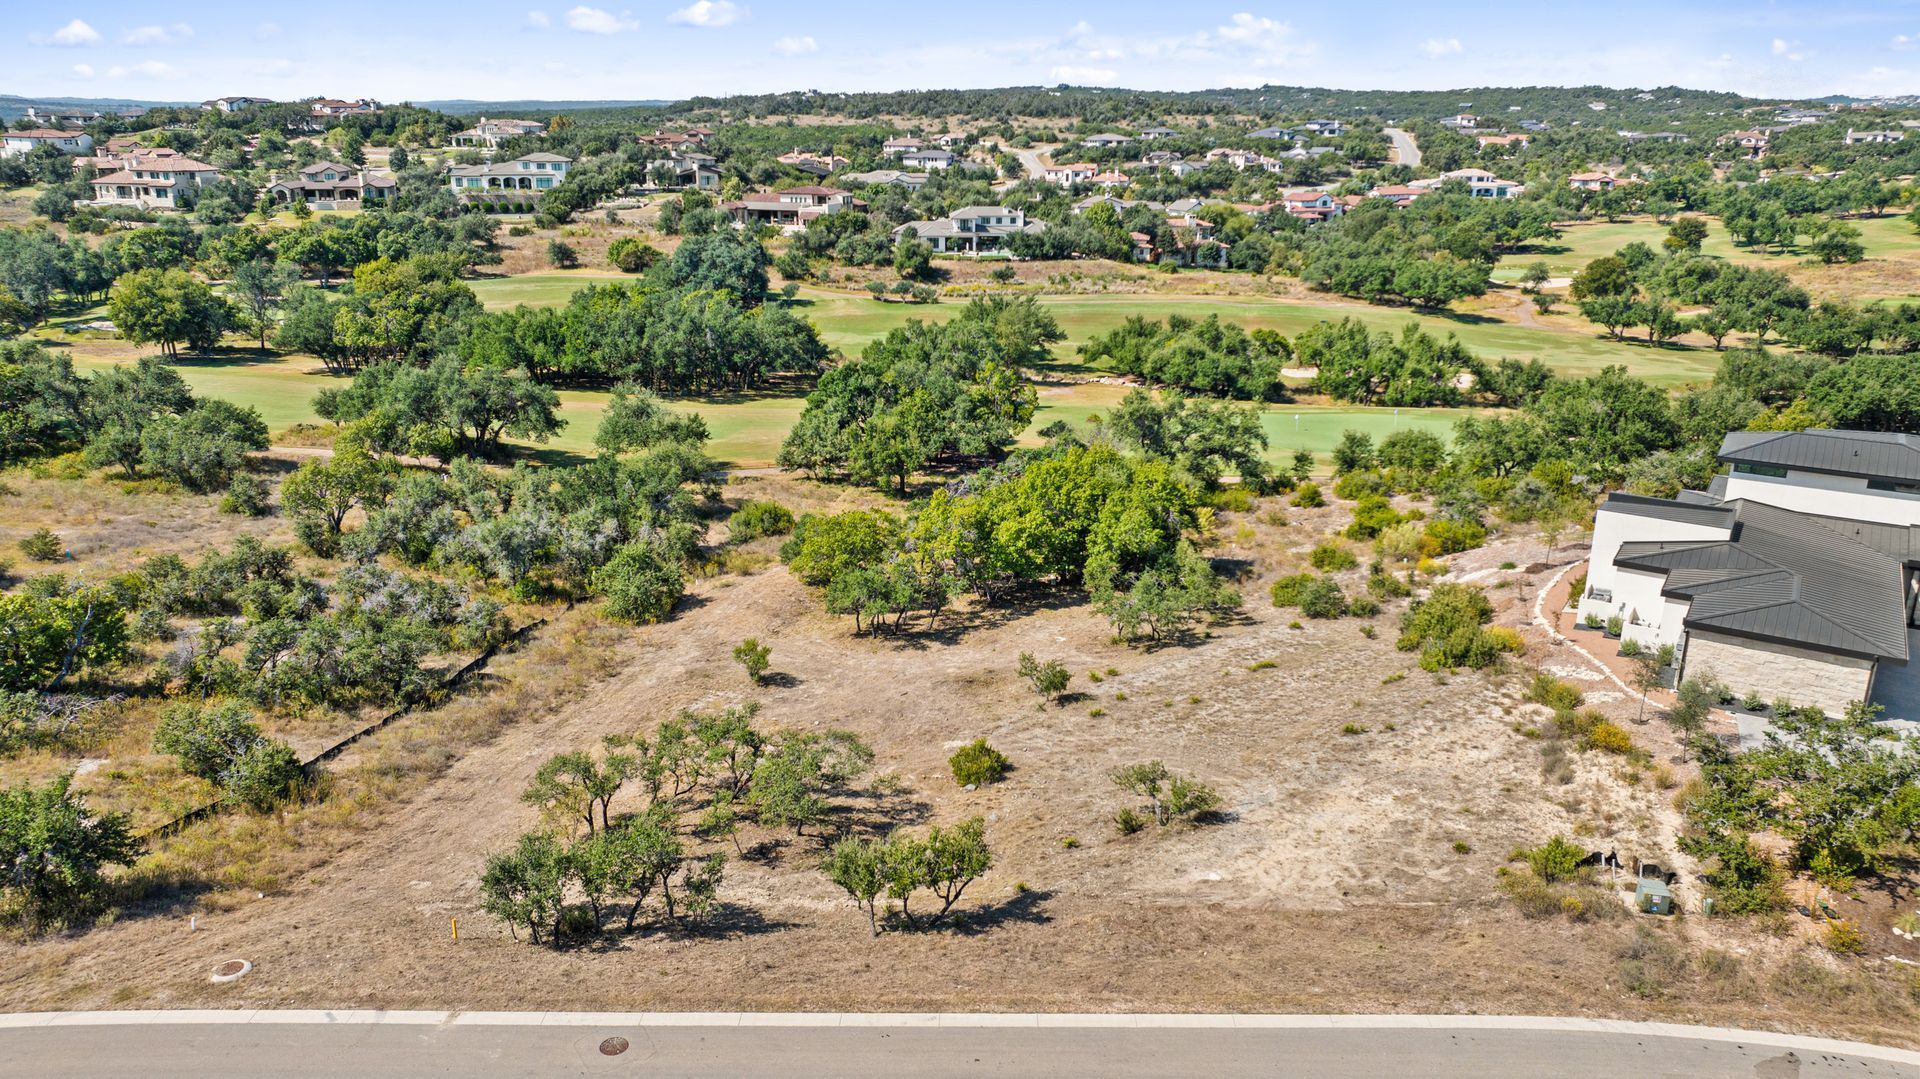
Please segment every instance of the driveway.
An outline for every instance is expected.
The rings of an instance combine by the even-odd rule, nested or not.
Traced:
[[[1392,143],[1390,158],[1391,163],[1402,164],[1415,168],[1421,164],[1421,152],[1410,134],[1403,130],[1389,127],[1382,129]]]

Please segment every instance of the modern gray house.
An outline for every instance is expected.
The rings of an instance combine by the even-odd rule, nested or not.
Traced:
[[[1578,598],[1579,615],[1622,620],[1621,637],[1651,648],[1674,645],[1681,677],[1717,678],[1736,692],[1839,711],[1861,699],[1884,705],[1890,718],[1920,719],[1920,675],[1908,663],[1916,644],[1915,597],[1920,591],[1920,437],[1886,433],[1814,430],[1799,432],[1735,432],[1724,440],[1718,457],[1731,468],[1703,492],[1684,492],[1672,500],[1613,493],[1597,511],[1585,592]]]

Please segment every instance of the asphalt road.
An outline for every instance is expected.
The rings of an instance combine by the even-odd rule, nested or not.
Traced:
[[[1393,163],[1416,167],[1421,164],[1421,152],[1412,137],[1404,130],[1389,127],[1382,130],[1390,139],[1393,149]]]
[[[134,1022],[120,1026],[91,1015],[77,1025],[0,1026],[0,1077],[243,1075],[363,1077],[616,1075],[733,1077],[1021,1075],[1060,1077],[1271,1076],[1556,1076],[1713,1077],[1920,1076],[1920,1054],[1756,1034],[1621,1023],[1464,1017],[1304,1017],[1259,1028],[1236,1026],[1236,1017],[1173,1017],[1221,1025],[1111,1026],[1116,1016],[1050,1017],[1048,1026],[964,1026],[970,1017],[900,1017],[889,1025],[857,1025],[863,1017],[823,1017],[845,1025],[791,1025],[796,1017],[734,1017],[733,1025],[674,1025],[672,1016],[517,1016],[496,1023],[479,1016],[289,1022],[265,1012],[248,1021]],[[608,1056],[602,1045],[610,1038],[625,1039],[625,1050]]]

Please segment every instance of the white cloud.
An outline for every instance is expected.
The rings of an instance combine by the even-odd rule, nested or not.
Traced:
[[[276,22],[269,21],[258,24],[255,29],[255,37],[262,40],[275,38],[281,35],[282,27]]]
[[[1796,62],[1804,59],[1805,55],[1797,41],[1790,41],[1780,38],[1773,38],[1771,45],[1771,51],[1774,56]]]
[[[1228,26],[1219,27],[1217,35],[1224,40],[1250,42],[1287,34],[1291,30],[1287,25],[1266,17],[1258,17],[1244,12],[1233,15]]]
[[[101,42],[101,35],[87,22],[76,18],[49,35],[37,34],[30,35],[30,39],[34,44],[73,47],[92,45]]]
[[[670,22],[708,28],[717,28],[731,25],[741,20],[748,13],[730,0],[697,0],[693,4],[673,12],[668,18]]]
[[[1920,44],[1920,35],[1896,34],[1891,40],[1892,47],[1903,50],[1911,49]]]
[[[563,17],[568,28],[581,32],[608,35],[636,28],[638,24],[627,14],[617,16],[606,10],[582,5],[569,9]]]
[[[799,36],[797,37],[784,37],[778,40],[773,47],[773,51],[783,56],[798,56],[817,52],[819,47],[816,40],[811,36]]]
[[[1083,19],[1074,24],[1067,32],[1068,37],[1078,38],[1084,37],[1093,33],[1093,26],[1087,21]]]
[[[1464,52],[1464,47],[1458,38],[1452,38],[1440,39],[1436,38],[1427,40],[1420,45],[1420,51],[1425,55],[1431,58],[1438,58],[1450,55],[1457,55]]]
[[[192,27],[184,23],[174,23],[166,26],[150,25],[137,27],[123,33],[120,39],[122,43],[130,45],[163,45],[176,43],[191,37],[193,33]]]
[[[121,78],[134,77],[150,79],[171,79],[179,77],[181,73],[169,64],[155,60],[149,60],[127,65],[115,65],[109,68],[105,75],[110,78]]]
[[[526,20],[528,25],[538,28],[547,28],[551,26],[551,18],[544,10],[532,10],[527,13]]]
[[[93,66],[83,63],[72,65],[72,72],[85,78],[91,78],[94,74]]]
[[[1077,84],[1105,84],[1115,82],[1118,78],[1118,71],[1111,69],[1074,65],[1059,65],[1050,69],[1049,77],[1058,82]]]

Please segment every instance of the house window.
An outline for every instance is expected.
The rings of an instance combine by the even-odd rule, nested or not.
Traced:
[[[1868,489],[1878,491],[1897,493],[1908,495],[1920,495],[1920,485],[1897,483],[1885,480],[1872,479],[1867,482]]]
[[[1784,478],[1788,475],[1788,471],[1785,467],[1741,462],[1734,465],[1734,471],[1740,474],[1753,475],[1774,478]]]

